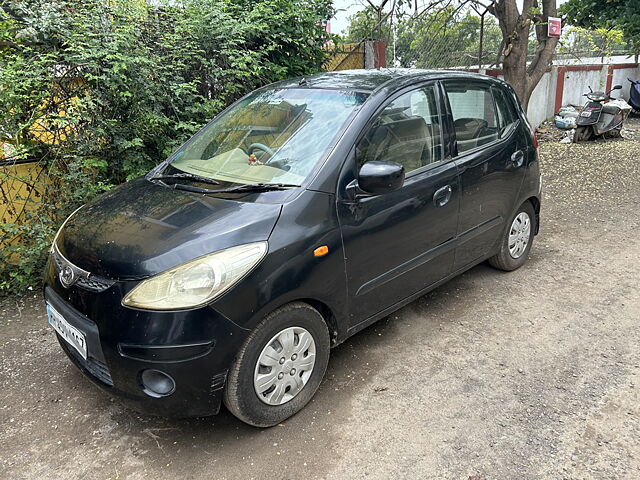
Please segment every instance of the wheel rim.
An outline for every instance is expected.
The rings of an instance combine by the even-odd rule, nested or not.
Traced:
[[[299,394],[309,380],[315,364],[316,346],[312,335],[305,329],[301,327],[289,327],[274,335],[263,349],[258,358],[254,373],[254,389],[259,399],[269,405],[281,405],[287,403]]]
[[[525,212],[521,212],[514,219],[511,226],[508,241],[509,251],[512,258],[517,259],[521,257],[525,251],[529,242],[531,229],[531,221],[529,215]]]

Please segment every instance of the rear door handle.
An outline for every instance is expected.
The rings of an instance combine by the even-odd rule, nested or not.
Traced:
[[[515,167],[519,167],[523,165],[524,159],[524,154],[522,150],[518,150],[512,154],[511,157],[511,161],[514,165]]]
[[[446,185],[435,192],[433,196],[433,202],[436,207],[442,207],[448,203],[451,197],[452,192],[452,188],[450,185]]]

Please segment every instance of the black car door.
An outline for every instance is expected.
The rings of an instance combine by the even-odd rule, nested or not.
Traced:
[[[355,199],[351,198],[343,188],[338,193],[337,207],[344,243],[352,327],[366,320],[449,275],[452,269],[460,190],[455,162],[444,158],[441,121],[444,104],[438,89],[432,84],[399,95],[392,99],[375,115],[355,146],[352,157],[345,166],[353,179],[361,166],[368,161],[396,162],[404,165],[406,177],[401,189],[392,192]]]
[[[519,130],[526,125],[521,125],[516,114],[508,110],[499,115],[494,97],[495,90],[501,101],[507,101],[501,89],[482,82],[457,80],[444,82],[444,86],[453,124],[456,152],[455,163],[459,170],[461,191],[458,239],[455,256],[454,270],[462,269],[484,257],[491,252],[513,211],[524,176],[524,167],[528,146],[525,135]]]

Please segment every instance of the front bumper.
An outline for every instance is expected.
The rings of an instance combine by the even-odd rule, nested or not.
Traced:
[[[209,306],[188,311],[164,312],[151,312],[121,307],[120,300],[131,286],[118,282],[103,292],[89,291],[74,285],[67,289],[60,284],[54,266],[50,260],[46,273],[45,298],[69,323],[85,335],[88,355],[86,360],[58,335],[58,340],[70,360],[94,383],[106,391],[119,397],[129,406],[142,413],[174,417],[208,416],[219,412],[227,371],[248,331],[239,327]],[[142,382],[142,373],[146,370],[160,371],[172,378],[176,387],[170,394],[163,396],[149,391]]]

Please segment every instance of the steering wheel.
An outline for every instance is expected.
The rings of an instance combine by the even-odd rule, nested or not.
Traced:
[[[261,143],[254,143],[249,146],[247,150],[247,155],[251,155],[255,149],[260,150],[268,154],[270,158],[274,156],[275,152],[269,147]]]

